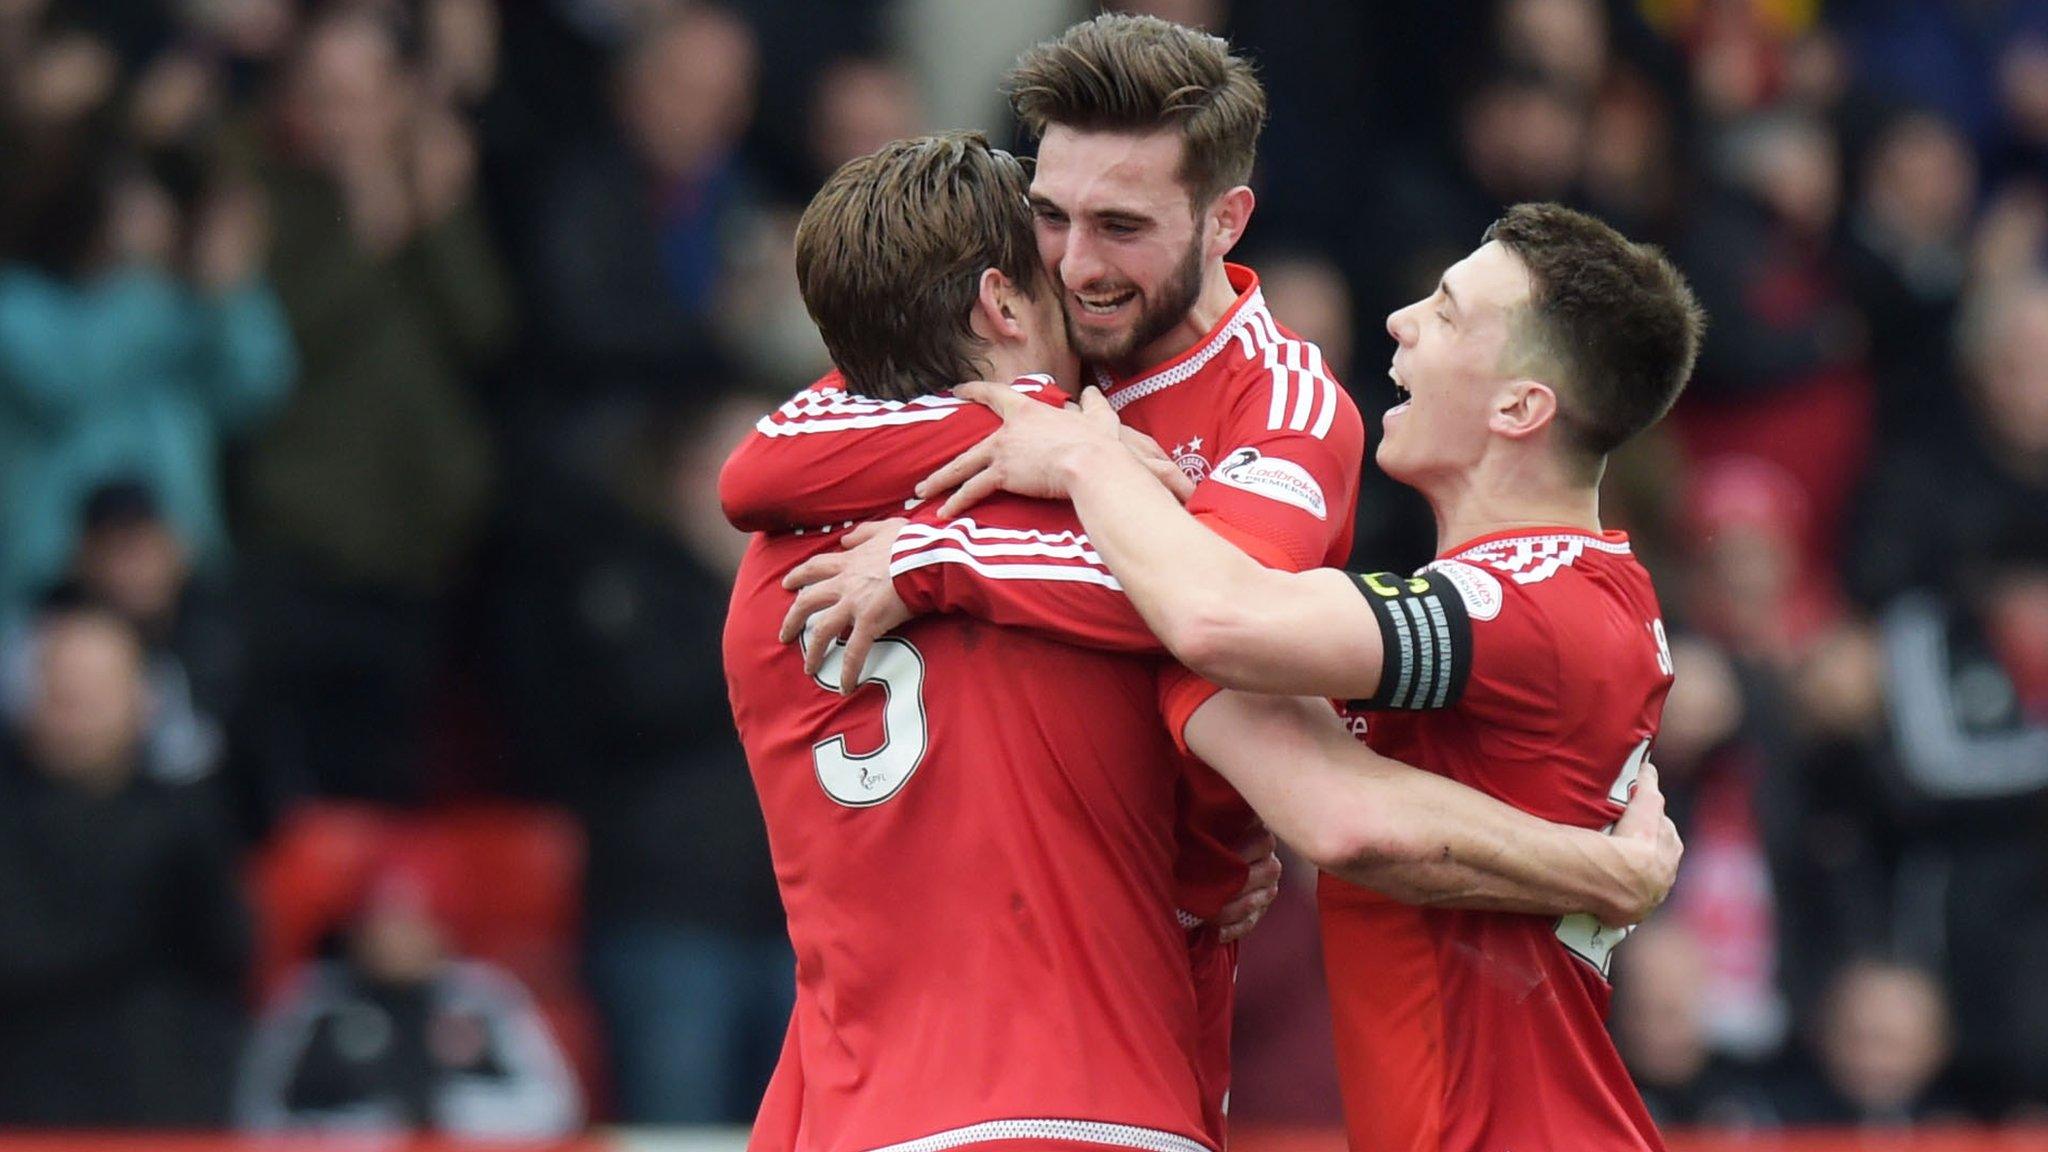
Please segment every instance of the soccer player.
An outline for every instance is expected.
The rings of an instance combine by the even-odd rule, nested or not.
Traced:
[[[1597,487],[1608,454],[1664,416],[1689,378],[1704,320],[1682,276],[1654,249],[1633,244],[1597,220],[1555,205],[1519,205],[1494,224],[1481,247],[1446,271],[1433,295],[1392,314],[1387,326],[1398,343],[1390,374],[1408,398],[1388,411],[1377,459],[1389,474],[1424,493],[1438,518],[1440,558],[1414,575],[1280,572],[1256,564],[1205,529],[1115,441],[1112,406],[1091,392],[1078,414],[1020,405],[982,385],[971,391],[1006,414],[1005,430],[933,478],[929,492],[964,483],[942,515],[993,489],[1071,498],[1095,550],[1170,650],[1196,672],[1231,688],[1351,698],[1375,750],[1436,771],[1546,818],[1595,828],[1614,819],[1649,752],[1673,670],[1656,597],[1624,534],[1601,529]],[[1406,907],[1334,876],[1322,881],[1323,929],[1349,1131],[1353,1147],[1460,1151],[1507,1148],[1656,1149],[1663,1145],[1605,1031],[1610,953],[1624,935],[1593,920]],[[1192,745],[1225,716],[1195,710],[1184,735]]]
[[[843,695],[844,667],[829,658],[809,677],[801,651],[777,638],[787,569],[839,540],[832,529],[757,535],[737,579],[725,646],[734,710],[765,812],[798,965],[798,1000],[783,1058],[755,1129],[754,1148],[867,1149],[929,1138],[946,1144],[1060,1142],[1191,1150],[1219,1146],[1185,938],[1174,916],[1175,710],[1154,660],[1091,653],[957,616],[930,619],[880,642],[858,679],[885,692]],[[848,474],[882,468],[900,438],[986,412],[942,393],[961,372],[1009,375],[1050,363],[1072,370],[1054,295],[1032,250],[1022,167],[969,134],[902,142],[842,169],[810,205],[798,234],[799,279],[846,387],[804,394],[817,414],[786,433],[831,443]],[[1657,801],[1630,810],[1636,826],[1615,839],[1544,824],[1447,781],[1370,756],[1325,713],[1321,730],[1222,726],[1194,748],[1255,782],[1279,780],[1269,766],[1276,749],[1300,750],[1275,810],[1289,830],[1310,810],[1347,815],[1329,841],[1352,874],[1416,898],[1636,916],[1667,889],[1676,851]],[[1010,500],[1053,518],[1040,540],[1073,535],[1071,508]],[[727,468],[734,485],[764,484],[738,456]],[[910,481],[869,512],[900,510]],[[1024,377],[1018,394],[1050,391],[1043,378]]]
[[[1314,346],[1284,328],[1266,306],[1254,271],[1226,261],[1255,209],[1250,180],[1267,101],[1250,65],[1219,38],[1150,17],[1108,15],[1080,23],[1024,53],[1005,82],[1014,110],[1040,143],[1030,193],[1039,253],[1052,274],[1072,343],[1127,424],[1164,446],[1196,486],[1187,506],[1209,529],[1261,563],[1294,571],[1348,558],[1365,441],[1362,418]],[[899,592],[919,613],[957,612],[1082,646],[1156,654],[1160,644],[1126,603],[1095,612],[1088,597],[1026,578],[1037,543],[991,510],[938,536],[905,537],[896,568]],[[886,458],[858,470],[844,467],[830,438],[801,434],[830,416],[813,397],[792,402],[739,451],[752,481],[727,479],[727,510],[741,527],[843,522],[902,498],[911,483],[971,446],[992,424],[978,416],[906,427]],[[1226,1090],[1235,952],[1211,925],[1247,878],[1237,847],[1258,827],[1250,808],[1215,773],[1190,760],[1183,767],[1178,906],[1194,931],[1212,1098],[1219,1109]],[[1212,466],[1251,457],[1301,478],[1299,486],[1270,483],[1254,472]],[[1186,708],[1207,690],[1191,676],[1169,688],[1176,707]]]

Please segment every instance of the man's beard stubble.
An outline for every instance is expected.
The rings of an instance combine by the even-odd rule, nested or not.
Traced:
[[[1156,298],[1147,297],[1137,320],[1124,337],[1108,336],[1115,343],[1103,345],[1104,335],[1076,327],[1071,313],[1072,303],[1062,292],[1062,314],[1066,321],[1070,344],[1085,364],[1099,367],[1125,377],[1149,366],[1138,362],[1139,353],[1187,318],[1201,292],[1202,246],[1198,235],[1170,279],[1162,285]]]

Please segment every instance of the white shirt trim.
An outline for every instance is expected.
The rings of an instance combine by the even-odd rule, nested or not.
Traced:
[[[1627,542],[1617,543],[1596,535],[1573,533],[1545,533],[1522,536],[1509,536],[1493,539],[1458,552],[1447,559],[1463,559],[1514,545],[1528,544],[1542,546],[1554,546],[1570,543],[1580,543],[1586,547],[1616,555],[1629,555],[1633,550]]]
[[[1256,321],[1268,326],[1272,323],[1264,302],[1262,288],[1255,288],[1241,304],[1231,319],[1212,335],[1199,351],[1178,363],[1152,374],[1118,385],[1108,373],[1098,368],[1095,381],[1116,410],[1191,378],[1200,372],[1243,330]]]
[[[1064,1141],[1112,1148],[1140,1150],[1144,1152],[1213,1152],[1207,1144],[1184,1136],[1144,1127],[1091,1121],[1051,1119],[1008,1119],[975,1124],[877,1148],[871,1152],[940,1152],[975,1144],[1019,1139]]]

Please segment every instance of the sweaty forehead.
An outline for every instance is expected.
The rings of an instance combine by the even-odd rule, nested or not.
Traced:
[[[1031,189],[1033,195],[1049,200],[1070,214],[1119,210],[1157,217],[1171,211],[1189,212],[1189,194],[1179,175],[1184,143],[1174,129],[1144,133],[1080,130],[1053,124],[1041,139]]]

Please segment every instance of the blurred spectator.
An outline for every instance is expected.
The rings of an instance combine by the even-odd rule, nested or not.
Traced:
[[[2033,0],[2005,0],[1986,4],[1876,3],[1845,5],[1841,19],[1859,87],[1883,97],[1933,109],[1958,126],[1996,168],[2006,167],[2001,154],[2040,156],[2048,138],[2048,124],[2039,114],[2048,104],[2043,83],[2044,43],[2048,43],[2048,6]]]
[[[1811,543],[1828,535],[1815,521],[1814,502],[1792,474],[1770,460],[1732,453],[1714,456],[1696,470],[1689,485],[1686,525],[1691,546],[1684,601],[1696,626],[1740,655],[1789,673],[1811,645],[1842,615],[1843,607],[1832,571],[1812,556]]]
[[[1262,256],[1256,263],[1265,300],[1276,314],[1287,316],[1293,332],[1318,346],[1326,369],[1338,380],[1352,385],[1352,361],[1355,339],[1351,290],[1344,274],[1329,258],[1313,252],[1291,251]]]
[[[1861,501],[1847,569],[1851,587],[1864,602],[1877,605],[1910,588],[1939,589],[1947,587],[1958,562],[1980,551],[2010,523],[2030,517],[2038,520],[2048,505],[2048,280],[2031,276],[1987,286],[1965,311],[1957,342],[1972,417],[1969,435],[1958,442],[1940,437],[1915,437],[1897,446],[1871,476]]]
[[[163,784],[148,771],[145,720],[148,704],[142,644],[121,617],[103,609],[73,608],[47,614],[37,623],[35,696],[0,754],[0,1042],[0,1126],[216,1126],[225,1119],[229,1070],[242,1026],[238,997],[250,950],[250,930],[227,835],[205,791]]]
[[[793,387],[824,374],[832,365],[797,289],[794,268],[794,235],[799,212],[783,205],[754,212],[729,239],[729,276],[718,302],[716,321],[720,345],[745,359],[761,376]],[[910,77],[902,65],[877,57],[841,56],[825,65],[816,82],[807,111],[803,171],[807,187],[815,187],[846,161],[872,152],[888,142],[924,131],[927,125]]]
[[[750,205],[749,181],[736,149],[751,119],[757,66],[755,42],[746,24],[724,9],[693,5],[647,29],[622,52],[615,73],[617,127],[570,155],[553,178],[538,219],[533,264],[539,323],[551,354],[553,391],[585,393],[671,391],[690,378],[707,349],[710,322],[729,273],[730,246]]]
[[[1026,5],[1009,0],[894,0],[889,6],[889,29],[915,76],[933,123],[953,128],[981,130],[993,140],[1004,139],[1014,124],[996,81],[1014,64],[1018,52],[1033,43],[1056,35],[1071,23],[1091,16],[1096,6],[1086,0],[1048,0]]]
[[[267,242],[263,203],[247,189],[220,189],[187,226],[160,185],[136,168],[121,166],[102,150],[80,147],[48,155],[0,271],[0,613],[19,608],[39,589],[60,576],[75,545],[77,517],[91,489],[116,478],[140,477],[159,495],[168,520],[201,567],[218,567],[228,552],[218,479],[221,443],[274,409],[290,385],[294,365],[290,336],[277,300],[259,274]]]
[[[1675,677],[1659,733],[1656,758],[1669,786],[1672,813],[1688,843],[1683,880],[1658,922],[1689,934],[1685,947],[1695,954],[1695,1014],[1701,1042],[1719,1055],[1751,1062],[1776,1052],[1786,1033],[1787,1011],[1779,986],[1783,936],[1797,926],[1780,913],[1778,890],[1783,881],[1773,871],[1770,849],[1772,830],[1764,801],[1774,795],[1767,780],[1787,770],[1786,744],[1770,708],[1755,699],[1776,685],[1769,672],[1741,665],[1700,637],[1681,634],[1670,638]]]
[[[440,603],[481,525],[491,480],[490,444],[470,392],[471,378],[501,346],[509,325],[507,285],[473,201],[474,145],[467,128],[447,105],[426,95],[391,30],[372,14],[343,12],[310,25],[291,59],[278,125],[281,153],[271,175],[279,238],[272,267],[304,357],[304,379],[292,403],[253,447],[245,470],[254,684],[261,687],[255,750],[280,789],[406,800],[419,793],[418,726],[436,660]]]
[[[1678,212],[1685,162],[1673,112],[1667,97],[1640,74],[1632,70],[1617,73],[1600,89],[1594,101],[1588,130],[1583,187],[1589,208],[1630,237],[1660,241],[1668,236]]]
[[[639,1123],[737,1122],[750,1117],[777,1055],[793,997],[794,961],[785,940],[762,821],[731,718],[719,659],[725,603],[747,538],[725,523],[716,498],[717,473],[728,453],[775,400],[740,390],[688,408],[681,424],[640,415],[587,447],[579,474],[561,484],[562,509],[537,526],[503,604],[517,740],[549,794],[566,800],[583,816],[589,832],[589,982],[608,1027],[621,1115]]]
[[[120,614],[144,640],[150,708],[148,719],[148,772],[167,782],[192,782],[215,774],[226,758],[229,725],[242,689],[243,653],[239,625],[221,585],[195,578],[187,551],[164,520],[149,488],[136,482],[118,482],[95,491],[86,502],[81,539],[67,582],[53,597],[61,601],[98,603]],[[34,630],[29,620],[0,635],[0,713],[17,720],[33,701]]]
[[[1617,952],[1612,1026],[1619,1047],[1654,1119],[1661,1126],[1704,1126],[1741,1131],[1777,1127],[1778,1115],[1760,1076],[1714,1051],[1704,1018],[1709,997],[1708,962],[1696,938],[1686,929],[1660,919],[1635,931]]]
[[[1717,120],[1734,119],[1760,110],[1796,90],[1793,82],[1803,74],[1797,63],[1802,35],[1812,30],[1820,5],[1799,0],[1646,0],[1641,6],[1653,21],[1687,48],[1694,101],[1707,117]]]
[[[443,927],[433,911],[432,878],[402,857],[388,863],[373,880],[350,926],[341,958],[313,964],[282,996],[253,1037],[244,1060],[236,1097],[236,1123],[244,1129],[378,1133],[430,1131],[471,1138],[535,1140],[563,1136],[580,1126],[583,1108],[575,1080],[526,991],[508,974],[488,964],[449,957]]]
[[[1607,13],[1600,0],[1505,0],[1496,7],[1497,37],[1503,57],[1511,64],[1530,68],[1567,90],[1589,99],[1599,89],[1610,67],[1610,45]]]
[[[1703,347],[1695,380],[1679,405],[1676,423],[1691,456],[1706,464],[1723,455],[1749,455],[1782,469],[1803,492],[1808,513],[1798,541],[1801,559],[1822,579],[1834,571],[1845,507],[1867,457],[1872,399],[1866,359],[1867,327],[1846,292],[1832,236],[1840,201],[1835,139],[1822,123],[1791,111],[1747,118],[1728,129],[1719,142],[1717,160],[1722,189],[1680,247],[1678,255],[1714,325]]]
[[[873,152],[889,142],[924,131],[926,123],[911,76],[900,66],[885,59],[845,56],[826,64],[816,79],[811,104],[808,139],[812,178],[820,184],[847,161]]]
[[[1260,275],[1262,293],[1276,315],[1286,316],[1292,331],[1317,345],[1329,370],[1359,401],[1370,427],[1396,399],[1387,379],[1384,361],[1354,366],[1356,308],[1348,278],[1331,259],[1312,250],[1285,248],[1249,258]],[[1435,524],[1425,502],[1413,490],[1389,480],[1368,455],[1361,472],[1361,491],[1357,507],[1354,551],[1361,563],[1376,567],[1415,567],[1433,553]],[[1373,317],[1373,332],[1383,328],[1384,317]]]
[[[1916,593],[1897,600],[1883,617],[1887,784],[1902,823],[1910,830],[1897,881],[1901,946],[1943,968],[1956,1011],[1958,1070],[1973,1098],[1996,1105],[2048,1093],[2048,1056],[2037,1043],[2048,1027],[2048,1005],[2009,975],[2048,966],[2048,910],[2040,898],[2048,861],[2040,830],[2048,820],[2048,520],[2036,512],[2012,523],[1974,557],[1959,558],[1958,591],[1947,597]]]
[[[1464,96],[1450,155],[1442,161],[1403,164],[1385,174],[1387,207],[1378,244],[1389,256],[1378,272],[1384,286],[1374,294],[1404,303],[1432,292],[1441,269],[1463,256],[1507,206],[1524,201],[1574,201],[1577,195],[1588,143],[1587,99],[1531,70],[1494,66],[1483,72],[1479,83]]]
[[[1886,446],[1908,438],[1952,437],[1961,434],[1966,414],[1952,374],[1950,334],[1969,268],[1971,216],[1977,193],[1977,164],[1967,142],[1951,124],[1935,115],[1910,112],[1887,125],[1871,145],[1864,163],[1861,190],[1850,212],[1846,257],[1849,289],[1870,326],[1879,433]]]
[[[1961,1111],[1937,1082],[1951,1053],[1949,1010],[1939,983],[1925,970],[1885,960],[1865,959],[1847,964],[1832,981],[1825,1001],[1811,1068],[1785,1083],[1780,1106],[1787,1124],[1869,1127],[1903,1126],[1930,1120],[1958,1119]]]

